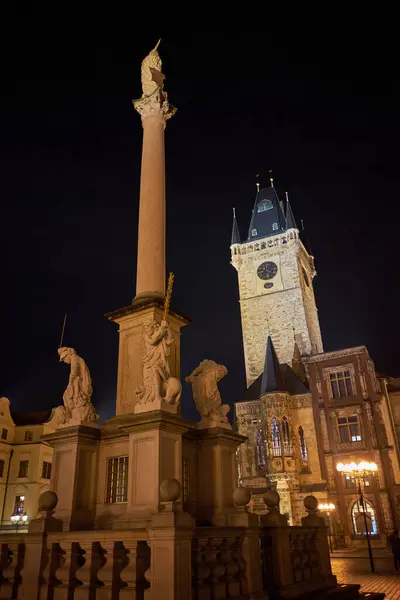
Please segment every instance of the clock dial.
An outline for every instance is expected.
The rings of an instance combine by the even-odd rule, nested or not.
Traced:
[[[269,280],[275,277],[277,273],[278,269],[277,265],[273,262],[268,261],[261,264],[260,264],[257,270],[257,275],[260,279],[265,280]]]

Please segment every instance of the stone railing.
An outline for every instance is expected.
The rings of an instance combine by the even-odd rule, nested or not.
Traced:
[[[28,599],[53,600],[63,599],[86,600],[97,598],[104,600],[143,599],[145,591],[150,587],[144,575],[150,566],[150,549],[147,543],[147,530],[133,530],[131,531],[99,531],[38,534],[34,533],[23,536],[1,536],[1,570],[0,599]]]
[[[243,528],[237,527],[202,527],[195,530],[192,545],[192,581],[193,599],[219,598],[247,598],[246,564],[243,558],[242,550],[244,534]]]

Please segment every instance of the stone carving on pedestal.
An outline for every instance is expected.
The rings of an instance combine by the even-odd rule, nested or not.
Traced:
[[[95,426],[98,419],[95,409],[91,401],[91,397],[93,392],[91,376],[88,368],[84,360],[79,356],[73,348],[63,347],[58,349],[58,353],[60,357],[60,362],[64,362],[71,365],[69,380],[68,385],[63,395],[64,406],[57,407],[54,418],[57,427],[64,427],[85,424],[83,425]]]
[[[170,377],[170,369],[168,359],[170,352],[170,347],[174,340],[172,333],[165,319],[159,325],[154,319],[146,322],[143,324],[142,353],[143,385],[136,390],[137,403],[135,407],[135,412],[143,412],[146,410],[161,409],[163,404],[166,404],[177,409],[179,405],[181,394],[181,382],[176,377]]]
[[[143,119],[149,116],[158,116],[167,119],[171,118],[176,112],[176,108],[169,104],[167,94],[164,89],[164,83],[165,77],[161,70],[162,66],[162,61],[158,52],[159,41],[156,46],[142,62],[141,70],[142,92],[142,98],[133,101],[134,108],[137,110]]]
[[[221,397],[217,384],[227,373],[226,367],[218,364],[214,361],[205,359],[194,369],[190,375],[185,378],[185,381],[192,384],[192,390],[194,402],[197,410],[201,416],[201,421],[196,425],[198,429],[203,429],[213,427],[222,427],[232,429],[226,416],[230,409],[228,405],[222,404]]]

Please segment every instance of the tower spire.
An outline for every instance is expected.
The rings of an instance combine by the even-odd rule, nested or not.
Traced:
[[[268,329],[266,353],[265,358],[264,370],[262,378],[260,396],[269,393],[277,391],[286,391],[286,387],[280,367],[280,366],[272,340]]]
[[[231,246],[235,244],[240,244],[241,242],[239,230],[236,218],[235,208],[233,208],[233,222],[232,227],[231,242]]]
[[[289,200],[289,197],[288,192],[285,192],[286,198],[286,215],[287,229],[297,229],[297,227],[293,214]]]

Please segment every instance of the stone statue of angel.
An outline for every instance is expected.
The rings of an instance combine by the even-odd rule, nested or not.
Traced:
[[[228,420],[226,416],[230,409],[229,405],[222,404],[221,397],[217,384],[227,373],[226,367],[218,364],[214,361],[205,359],[194,369],[190,375],[186,377],[185,381],[192,384],[193,397],[196,407],[202,418],[198,426],[200,428],[206,428],[212,426],[221,426],[230,427]]]
[[[158,47],[161,41],[161,39],[151,51],[142,61],[141,72],[142,89],[143,93],[142,97],[149,97],[157,90],[162,90],[163,88],[165,77],[161,71],[162,65],[162,61],[158,52]]]

